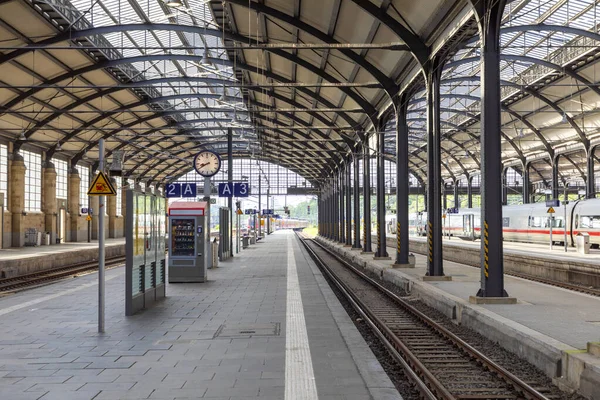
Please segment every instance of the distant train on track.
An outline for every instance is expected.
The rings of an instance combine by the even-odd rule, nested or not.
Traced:
[[[564,228],[567,227],[567,244],[573,245],[577,234],[581,232],[589,233],[591,246],[595,248],[600,247],[600,199],[588,199],[584,200],[570,201],[566,206],[566,219],[565,215],[565,206],[554,207],[554,218],[552,222],[553,242],[564,244]],[[507,241],[531,243],[550,243],[550,214],[548,214],[548,207],[543,203],[530,204],[506,206],[502,207],[503,219],[503,238]],[[475,240],[481,237],[480,208],[459,209],[457,213],[448,213],[443,221],[443,232],[444,236],[458,237],[465,240]],[[427,212],[409,214],[409,231],[419,236],[426,236],[426,230]],[[396,234],[396,214],[386,216],[386,228],[388,233]]]

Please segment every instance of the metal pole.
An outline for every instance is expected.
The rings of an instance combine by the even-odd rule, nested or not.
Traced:
[[[361,249],[360,232],[360,179],[359,164],[360,156],[355,153],[353,162],[354,174],[353,180],[354,208],[354,238],[353,249]]]
[[[210,239],[211,225],[211,210],[210,212],[211,206],[210,198],[211,192],[210,177],[204,177],[204,200],[207,204],[207,214],[206,218],[208,219],[206,237],[205,245],[206,247],[206,251],[208,255],[208,264],[207,268],[212,268],[213,266],[212,259],[213,261],[212,247]]]
[[[396,253],[395,264],[401,265],[405,265],[409,263],[408,253],[409,255],[409,225],[409,173],[408,162],[409,156],[408,129],[406,119],[408,104],[408,99],[403,98],[397,106],[396,137],[396,216],[397,223],[396,226]],[[417,212],[418,210],[418,194],[417,197]]]
[[[363,146],[363,219],[364,223],[363,230],[364,228],[363,251],[365,253],[372,253],[371,240],[371,203],[370,205],[371,196],[370,179],[371,181],[370,170],[370,157],[368,145],[368,139]]]
[[[377,247],[375,255],[376,258],[388,258],[386,238],[385,213],[386,213],[385,204],[385,175],[384,152],[385,148],[384,135],[385,135],[384,126],[380,121],[378,129],[379,133],[376,133],[377,137],[377,144],[376,167],[377,171],[376,176],[376,206],[377,210],[376,219],[377,241]]]
[[[345,170],[344,166],[340,166],[339,175],[339,199],[340,227],[339,242],[345,244],[346,238],[346,221],[345,208],[344,197],[346,188],[345,187],[345,181],[344,174]]]
[[[236,209],[236,250],[236,254],[240,253],[239,252],[240,233],[240,217]]]
[[[565,184],[564,189],[564,199],[563,203],[564,207],[564,219],[563,217],[564,223],[564,251],[566,252],[568,251],[567,236],[567,207],[568,203],[567,194],[567,184]]]
[[[259,216],[258,221],[258,237],[262,237],[262,232],[261,223],[262,219],[261,198],[261,178],[260,171],[259,169],[259,174],[258,191],[259,189],[258,198],[258,212]],[[255,230],[257,229],[256,222],[255,223]]]
[[[503,234],[502,219],[502,206],[498,200],[502,195],[502,176],[501,133],[499,128],[501,124],[500,59],[500,25],[504,8],[506,4],[506,0],[471,0],[478,14],[479,28],[481,40],[481,61],[480,65],[481,85],[481,132],[480,136],[481,160],[481,257],[481,287],[476,297],[509,297],[504,288]]]
[[[228,128],[228,145],[227,149],[228,153],[228,181],[231,182],[233,181],[233,159],[232,161],[233,153],[233,144],[232,140],[233,136],[233,132],[232,128]],[[229,196],[228,200],[229,214],[230,214],[229,223],[229,240],[230,238],[229,251],[232,257],[233,253],[233,198]]]
[[[550,249],[552,252],[553,248],[553,219],[554,219],[552,214],[550,214],[549,219],[549,229],[550,245]]]
[[[443,185],[441,177],[441,119],[440,100],[441,66],[436,62],[431,65],[427,77],[427,128],[428,132],[427,147],[428,154],[427,159],[428,172],[427,177],[428,181],[427,190],[427,240],[428,244],[427,265],[427,276],[444,276],[442,252],[442,237],[443,233],[442,218],[441,190]],[[445,190],[443,194],[445,200]]]
[[[351,172],[350,159],[348,159],[344,176],[345,178],[345,185],[346,193],[345,191],[346,207],[346,240],[345,244],[348,246],[352,246],[352,228],[351,224],[352,218],[351,193]]]
[[[91,209],[91,199],[89,195],[87,204],[88,210],[88,216],[90,216],[90,218],[86,218],[87,220],[87,242],[90,243],[91,241],[91,237],[92,223],[91,218],[92,214]],[[94,181],[93,180],[92,172],[91,168],[88,168],[88,180],[90,183]]]
[[[98,289],[98,332],[102,333],[105,332],[105,237],[104,233],[105,229],[104,218],[105,200],[105,196],[99,196],[99,219],[98,223],[99,261],[98,278],[99,282]],[[104,172],[104,139],[99,139],[99,171]]]

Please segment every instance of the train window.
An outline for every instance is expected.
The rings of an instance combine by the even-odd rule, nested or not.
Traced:
[[[530,217],[530,222],[529,226],[532,227],[543,227],[547,225],[547,218],[539,217]]]
[[[556,228],[562,228],[563,226],[563,219],[562,217],[558,217],[554,219],[553,223],[553,227]]]
[[[587,228],[588,229],[600,229],[600,216],[581,216],[579,220],[580,224],[579,228],[583,229]]]

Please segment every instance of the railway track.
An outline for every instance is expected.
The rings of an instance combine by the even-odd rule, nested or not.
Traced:
[[[459,400],[492,399],[531,399],[542,400],[554,398],[550,393],[551,389],[532,386],[511,373],[484,355],[457,336],[421,312],[404,299],[391,292],[377,282],[314,241],[299,234],[300,239],[313,259],[352,305],[379,338],[395,360],[403,367],[407,375],[425,399]]]
[[[72,276],[90,272],[97,270],[98,266],[97,262],[85,262],[71,265],[46,271],[42,271],[15,277],[0,279],[0,295],[5,295],[18,292],[25,289],[42,285]],[[125,257],[115,257],[106,260],[106,268],[113,267],[125,264]]]

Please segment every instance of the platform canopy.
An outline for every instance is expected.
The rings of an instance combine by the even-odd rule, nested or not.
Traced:
[[[117,156],[125,159],[125,176],[156,184],[172,180],[191,170],[193,156],[204,147],[226,155],[228,130],[233,134],[233,155],[273,161],[300,174],[316,186],[380,129],[387,131],[387,157],[394,160],[395,112],[393,105],[403,94],[410,93],[408,122],[411,145],[410,170],[419,180],[426,180],[426,119],[422,68],[435,56],[444,59],[441,108],[443,177],[454,179],[479,173],[480,44],[471,2],[447,0],[343,0],[148,0],[0,0],[0,135],[13,144],[13,151],[32,147],[47,153],[45,158],[60,157],[94,165],[98,157],[98,139],[106,138],[109,159]],[[503,20],[501,60],[503,161],[518,171],[530,164],[532,181],[548,182],[553,159],[559,158],[562,180],[583,179],[588,153],[595,158],[599,121],[597,109],[600,98],[596,63],[600,41],[597,2],[592,0],[514,1],[507,5]]]

